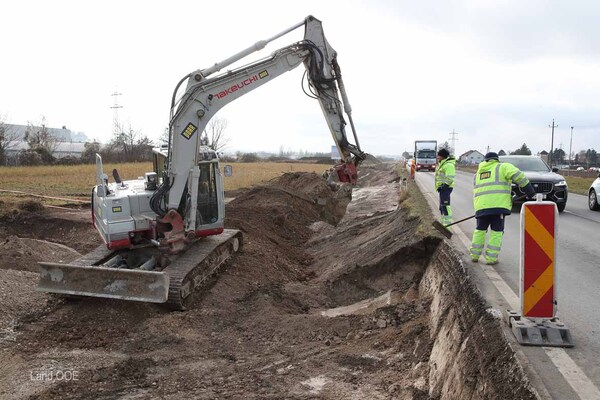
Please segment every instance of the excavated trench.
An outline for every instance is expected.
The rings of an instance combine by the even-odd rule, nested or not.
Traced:
[[[354,195],[360,199],[359,205],[350,204],[347,214],[335,232],[313,238],[311,250],[319,261],[316,265],[326,271],[321,278],[326,282],[326,300],[330,308],[320,313],[331,318],[355,315],[371,318],[377,328],[395,331],[398,341],[409,341],[408,350],[412,353],[402,358],[410,365],[397,379],[390,389],[396,398],[461,399],[532,399],[537,398],[503,333],[497,313],[487,307],[479,292],[469,278],[459,255],[440,237],[422,232],[428,218],[417,217],[403,209],[394,210],[392,205],[381,200],[398,196],[399,187],[391,184],[384,174],[376,174],[376,167],[368,188],[358,190]],[[330,255],[336,243],[346,243],[343,260]],[[383,360],[390,348],[386,348],[379,357]],[[412,201],[419,201],[419,193],[413,193]]]
[[[530,399],[537,398],[501,330],[501,322],[487,306],[464,269],[459,255],[441,238],[427,229],[431,217],[414,205],[421,201],[415,187],[401,197],[393,166],[378,164],[361,167],[361,187],[354,189],[351,203],[343,190],[332,193],[316,174],[287,174],[265,186],[238,193],[228,205],[226,227],[241,229],[245,237],[245,247],[186,313],[170,313],[158,306],[98,299],[68,301],[33,292],[34,275],[26,268],[16,271],[0,259],[0,311],[12,319],[0,323],[0,398],[112,398],[353,399]],[[20,221],[14,228],[0,220],[0,239],[5,238],[0,249],[26,254],[26,238],[18,242],[13,236],[27,231]],[[78,380],[39,381],[30,371],[77,371]],[[83,253],[91,243],[80,242],[75,249]],[[89,225],[80,231],[90,235]]]

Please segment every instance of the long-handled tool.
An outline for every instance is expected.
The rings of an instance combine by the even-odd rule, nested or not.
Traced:
[[[452,237],[453,233],[449,230],[446,228],[451,226],[465,221],[471,219],[475,217],[475,215],[472,215],[468,217],[454,222],[447,225],[443,225],[441,222],[437,221],[437,220],[432,223],[432,226],[449,239]]]
[[[473,218],[476,216],[475,214],[458,221],[456,221],[447,225],[443,225],[441,222],[437,221],[437,220],[432,223],[432,226],[449,239],[452,237],[453,233],[449,230],[446,228],[451,226],[465,221]],[[525,195],[520,197],[513,200],[513,202],[522,200],[528,197],[529,196]]]

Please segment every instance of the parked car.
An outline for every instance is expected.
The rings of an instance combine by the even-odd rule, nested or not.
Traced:
[[[514,165],[523,172],[533,186],[536,192],[544,194],[544,199],[555,202],[559,212],[563,212],[567,204],[568,188],[565,178],[557,173],[558,168],[551,168],[540,158],[536,156],[530,156],[513,155],[509,156],[499,156],[500,162],[508,162]],[[512,184],[512,194],[514,199],[525,195],[516,184]],[[526,201],[526,198],[517,202],[520,203]]]
[[[590,210],[596,211],[600,210],[600,172],[597,178],[591,185],[588,192],[588,203]]]

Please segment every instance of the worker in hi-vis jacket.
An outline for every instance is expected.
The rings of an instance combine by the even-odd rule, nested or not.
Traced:
[[[512,205],[511,190],[512,183],[518,185],[529,198],[535,197],[535,190],[523,172],[512,164],[505,162],[499,162],[498,153],[490,152],[485,155],[484,161],[480,163],[474,178],[473,200],[477,225],[474,231],[470,251],[472,261],[477,263],[485,248],[485,259],[487,265],[493,265],[498,263],[498,258],[502,243],[505,216],[511,214]],[[488,228],[491,228],[486,248],[486,236]]]
[[[448,150],[442,147],[437,154],[437,160],[438,164],[436,169],[435,182],[435,188],[439,195],[441,218],[440,222],[444,225],[448,225],[452,223],[452,210],[450,202],[451,193],[454,187],[455,175],[455,165],[456,161],[454,157],[450,155]]]

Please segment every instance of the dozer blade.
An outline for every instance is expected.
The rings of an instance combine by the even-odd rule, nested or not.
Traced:
[[[46,292],[84,296],[111,298],[156,303],[163,303],[167,301],[169,288],[169,277],[167,273],[140,270],[111,268],[92,266],[82,266],[44,262],[39,262],[40,268],[40,279],[37,290]]]

